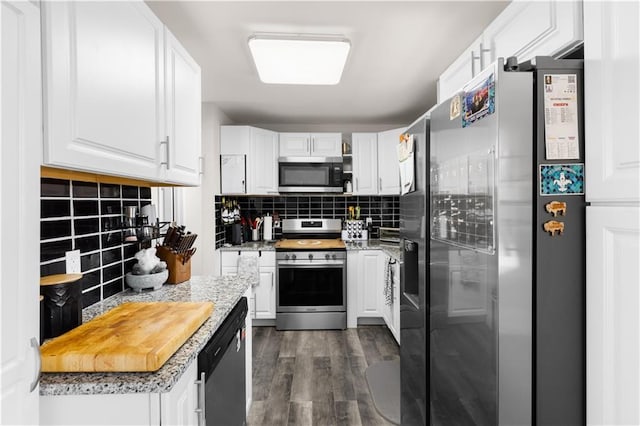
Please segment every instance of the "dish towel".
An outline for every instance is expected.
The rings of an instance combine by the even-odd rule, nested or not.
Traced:
[[[247,279],[251,286],[254,287],[258,285],[260,281],[259,269],[258,258],[253,256],[246,256],[240,255],[238,259],[238,276]]]
[[[393,269],[392,265],[396,262],[393,260],[388,255],[385,269],[383,294],[385,299],[385,304],[388,306],[392,305],[393,301]]]

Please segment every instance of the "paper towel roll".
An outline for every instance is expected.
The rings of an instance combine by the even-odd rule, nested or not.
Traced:
[[[273,220],[272,216],[264,216],[263,227],[263,239],[269,241],[273,240],[272,236]]]

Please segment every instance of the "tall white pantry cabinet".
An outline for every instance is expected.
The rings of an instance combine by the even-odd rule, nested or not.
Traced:
[[[37,225],[40,217],[39,196],[39,181],[40,151],[42,143],[40,28],[40,12],[37,5],[23,1],[1,1],[0,6],[1,49],[0,66],[1,84],[0,129],[3,137],[0,146],[0,219],[1,224],[0,255],[0,424],[39,424],[39,389],[38,384],[39,362],[39,300],[39,229]]]
[[[598,2],[584,1],[585,91],[586,200],[589,204],[586,218],[587,264],[587,424],[592,425],[640,425],[640,123],[640,31],[640,2]]]

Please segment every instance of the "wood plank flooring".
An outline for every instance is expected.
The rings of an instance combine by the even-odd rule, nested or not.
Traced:
[[[272,327],[253,327],[253,400],[247,420],[248,426],[292,425],[299,426],[314,425],[367,426],[392,424],[379,415],[374,406],[364,374],[367,367],[379,361],[399,359],[399,348],[389,330],[383,326],[367,326],[346,330],[279,331]]]

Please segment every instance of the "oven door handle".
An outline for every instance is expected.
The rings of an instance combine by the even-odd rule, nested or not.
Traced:
[[[293,269],[308,268],[333,268],[337,269],[346,267],[344,262],[340,263],[329,263],[307,262],[302,263],[297,261],[295,264],[283,263],[277,263],[277,268],[289,268]]]

